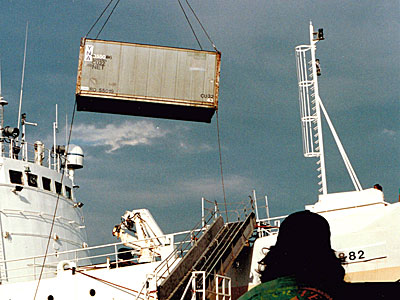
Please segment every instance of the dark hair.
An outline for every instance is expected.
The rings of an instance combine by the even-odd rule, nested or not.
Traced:
[[[328,223],[325,218],[315,213],[308,211],[301,211],[289,215],[281,224],[277,240],[276,245],[272,247],[269,252],[260,263],[265,265],[265,269],[260,272],[262,282],[270,281],[283,276],[294,276],[299,283],[309,284],[323,288],[329,293],[329,286],[335,286],[343,282],[345,271],[331,247],[330,236],[330,228]]]

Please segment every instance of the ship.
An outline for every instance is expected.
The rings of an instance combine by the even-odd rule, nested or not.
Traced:
[[[113,235],[121,241],[115,243],[88,247],[82,204],[75,196],[75,172],[83,167],[84,153],[78,145],[57,145],[56,137],[57,120],[54,124],[54,143],[49,150],[40,140],[32,144],[27,143],[26,125],[37,125],[27,121],[25,114],[21,119],[22,135],[19,128],[6,127],[1,121],[2,137],[0,141],[1,182],[0,221],[1,234],[0,245],[0,299],[138,299],[147,300],[222,299],[227,300],[236,299],[250,289],[260,283],[258,263],[275,243],[280,223],[286,216],[260,218],[255,191],[239,220],[227,222],[223,217],[223,210],[217,204],[203,199],[202,219],[192,229],[166,235],[159,226],[148,209],[127,210],[122,214],[121,222],[112,229]],[[316,43],[324,39],[322,30],[315,31],[310,23],[310,45],[297,46],[296,51],[304,146],[304,156],[317,157],[320,161],[321,193],[316,203],[308,205],[304,208],[322,215],[329,221],[332,233],[332,245],[345,267],[347,282],[364,282],[395,281],[400,279],[400,238],[392,233],[399,231],[400,203],[389,203],[385,201],[383,192],[377,188],[362,189],[340,142],[338,144],[355,187],[355,191],[328,194],[326,186],[322,133],[320,125],[321,113],[327,114],[318,93],[318,82],[319,66],[315,55]],[[1,114],[8,102],[1,98]]]

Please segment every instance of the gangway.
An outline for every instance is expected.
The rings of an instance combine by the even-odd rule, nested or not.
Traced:
[[[187,299],[191,299],[190,292],[184,296],[185,290],[194,271],[200,272],[201,271],[205,272],[205,279],[199,282],[202,285],[204,281],[205,286],[197,286],[196,289],[201,289],[212,294],[216,287],[215,278],[219,275],[225,275],[243,248],[248,242],[248,240],[253,234],[256,222],[254,213],[251,213],[245,220],[231,223],[224,224],[222,217],[218,217],[214,222],[193,246],[189,251],[176,266],[172,272],[165,278],[157,288],[158,300]]]

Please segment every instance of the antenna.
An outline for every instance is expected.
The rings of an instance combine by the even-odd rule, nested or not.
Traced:
[[[18,117],[18,121],[17,128],[19,129],[20,127],[21,117],[22,101],[23,91],[24,77],[26,61],[27,40],[28,38],[28,23],[27,21],[26,28],[25,41],[24,54],[23,65],[22,74],[21,85],[19,106]]]
[[[57,147],[56,140],[56,134],[58,131],[58,106],[56,103],[55,112],[55,122],[53,122],[53,134],[54,152],[56,152],[56,145]]]
[[[53,148],[54,158],[54,162],[57,167],[58,172],[59,171],[60,165],[59,157],[57,154],[57,146],[56,135],[58,131],[58,106],[56,103],[55,112],[55,122],[53,122]]]
[[[65,144],[67,147],[68,143],[68,114],[66,114],[65,121]]]
[[[4,106],[8,104],[8,102],[2,97],[1,88],[2,81],[1,70],[1,59],[0,61],[0,108],[1,106],[0,111],[0,155],[2,158],[4,151],[4,142],[3,137],[4,119]]]
[[[321,180],[318,184],[322,186],[319,190],[323,195],[327,194],[327,188],[325,164],[322,129],[321,114],[321,108],[325,117],[346,167],[354,186],[357,191],[363,190],[354,170],[353,169],[342,144],[331,121],[319,95],[318,82],[318,78],[321,74],[320,63],[316,56],[316,43],[321,40],[324,40],[323,29],[319,29],[316,33],[310,21],[310,45],[300,45],[295,48],[299,94],[299,101],[302,127],[303,145],[303,152],[305,157],[319,157],[317,164],[320,166],[316,169],[321,173],[317,176]]]

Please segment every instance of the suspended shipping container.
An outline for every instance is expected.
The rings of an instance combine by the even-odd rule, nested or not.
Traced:
[[[82,39],[80,50],[76,92],[77,106],[77,111],[87,111],[183,120],[205,122],[210,122],[214,113],[218,108],[218,97],[220,66],[220,52],[215,52],[118,42],[87,39]]]

